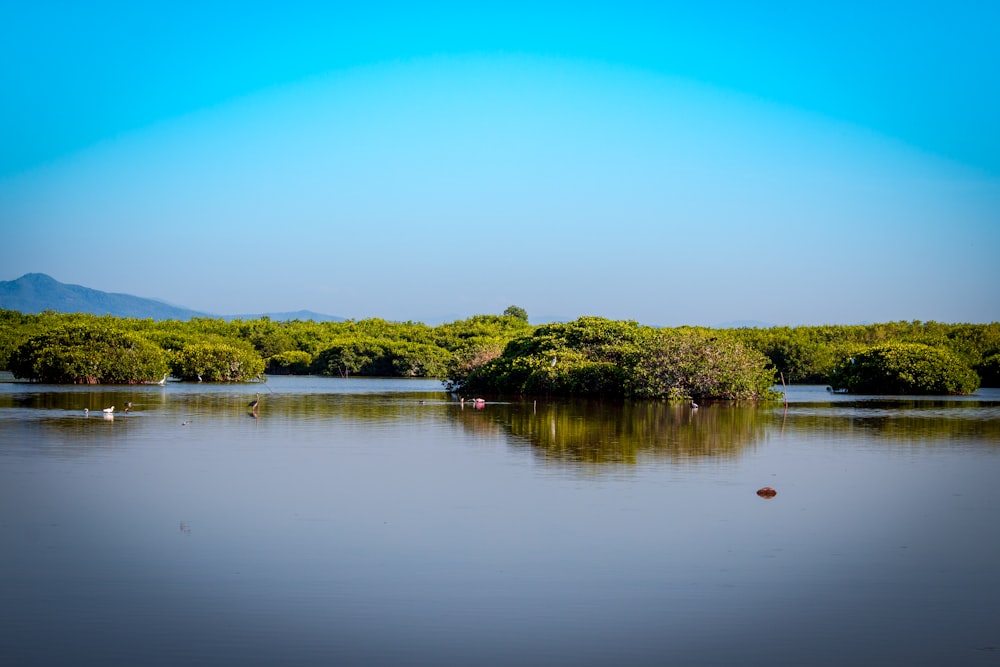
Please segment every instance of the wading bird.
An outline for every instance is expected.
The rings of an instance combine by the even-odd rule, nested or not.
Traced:
[[[162,379],[155,384],[162,385],[160,386],[165,385],[166,380],[169,374],[165,373]]]
[[[693,409],[697,409],[700,407],[699,406],[696,402],[692,400],[690,403],[690,407]]]
[[[114,411],[114,405],[111,406],[102,410],[103,413],[108,414],[112,414]]]
[[[260,395],[258,392],[255,399],[248,404],[248,407],[253,411],[257,411],[259,404],[259,399]]]
[[[132,406],[132,402],[127,402],[125,405],[125,409],[124,411],[126,414],[131,410]]]

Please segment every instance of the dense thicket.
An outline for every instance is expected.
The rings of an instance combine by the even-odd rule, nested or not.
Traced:
[[[265,365],[263,360],[249,344],[242,341],[233,343],[218,341],[220,342],[198,342],[186,346],[174,355],[171,365],[172,374],[179,379],[215,382],[245,382],[259,378],[264,371]]]
[[[804,327],[745,328],[733,330],[732,334],[745,344],[764,353],[787,381],[801,384],[808,383],[828,384],[833,371],[838,362],[858,349],[891,342],[916,343],[947,350],[973,369],[980,370],[991,356],[1000,353],[1000,323],[982,324],[949,324],[914,321],[847,326],[831,325]],[[995,380],[988,381],[983,375],[984,386],[998,386]]]
[[[10,354],[9,369],[17,376],[49,383],[102,384],[126,384],[160,379],[167,371],[164,352],[161,348],[141,336],[114,328],[103,321],[93,325],[67,324],[29,337]]]
[[[367,375],[407,377],[444,377],[455,358],[483,348],[501,348],[513,337],[532,329],[522,311],[513,310],[511,314],[500,316],[482,315],[435,327],[413,322],[390,322],[380,319],[319,323],[311,321],[272,322],[268,319],[227,321],[209,318],[194,318],[188,321],[159,321],[48,312],[33,316],[0,309],[0,367],[22,378],[53,381],[139,382],[162,377],[167,370],[180,379],[225,382],[251,381],[262,373],[312,373],[336,376]],[[84,331],[111,327],[128,333],[134,340],[147,344],[161,355],[162,371],[147,378],[145,369],[130,377],[89,375],[90,380],[70,378],[55,380],[49,371],[43,376],[34,367],[45,368],[45,359],[27,359],[35,353],[26,348],[16,360],[13,353],[31,338],[47,334],[68,326]],[[100,355],[98,348],[93,348],[92,355]]]
[[[774,371],[765,356],[744,346],[734,338],[696,329],[666,330],[640,326],[636,323],[587,317],[565,324],[554,324],[540,327],[531,334],[512,340],[497,357],[449,376],[450,387],[458,392],[510,395],[607,396],[645,398],[754,400],[773,397]]]
[[[982,325],[905,322],[852,326],[785,327],[732,329],[677,328],[659,329],[587,317],[574,323],[536,327],[529,324],[524,309],[511,305],[503,315],[481,315],[433,327],[424,324],[373,319],[343,322],[195,319],[187,321],[156,321],[49,312],[31,315],[0,309],[0,368],[40,379],[44,361],[14,355],[29,339],[67,327],[108,329],[129,335],[134,344],[151,343],[163,353],[163,361],[177,377],[234,381],[254,375],[243,369],[265,369],[269,373],[310,373],[337,376],[368,375],[443,377],[460,386],[486,364],[505,356],[499,381],[505,392],[558,393],[577,395],[706,395],[744,392],[746,388],[726,388],[725,381],[713,386],[681,381],[673,374],[686,364],[690,371],[682,377],[699,377],[692,364],[718,358],[730,365],[756,351],[788,382],[829,384],[839,361],[862,349],[886,343],[916,343],[947,351],[978,373],[984,386],[1000,386],[1000,323]],[[190,348],[200,345],[230,345],[253,358],[239,362],[239,373],[233,372],[231,359]],[[105,381],[92,374],[79,377],[76,381]],[[163,377],[120,378],[114,381],[139,381]]]
[[[863,349],[845,358],[838,363],[831,376],[831,387],[836,390],[844,390],[854,393],[887,394],[924,394],[961,395],[973,393],[979,386],[979,377],[956,355],[944,349],[917,343],[887,343]]]

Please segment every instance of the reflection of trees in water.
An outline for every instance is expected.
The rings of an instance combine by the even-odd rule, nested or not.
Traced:
[[[782,424],[784,433],[805,432],[812,436],[823,434],[838,438],[852,437],[919,444],[945,444],[955,441],[979,441],[994,446],[1000,446],[1000,401],[953,400],[902,400],[791,404],[785,413],[778,412],[778,419]]]
[[[532,452],[547,460],[575,463],[635,463],[642,460],[691,461],[732,458],[771,435],[908,443],[929,446],[959,442],[1000,446],[1000,401],[957,399],[893,399],[792,403],[788,406],[712,403],[693,411],[688,405],[651,401],[628,402],[580,400],[498,403],[488,402],[483,410],[461,405],[444,392],[324,393],[280,393],[262,392],[258,415],[262,426],[271,425],[294,432],[295,424],[309,422],[318,427],[339,422],[359,425],[441,423],[460,424],[463,431],[472,436],[530,445]],[[0,392],[0,409],[20,411],[17,417],[9,416],[3,425],[4,433],[28,440],[33,433],[57,434],[58,441],[85,443],[146,428],[157,422],[146,419],[156,416],[176,418],[176,427],[187,420],[219,427],[246,423],[247,403],[259,387],[254,386],[242,391],[180,391],[176,388],[106,387]],[[112,404],[122,406],[129,401],[135,403],[130,415],[120,415],[106,428],[96,428],[101,419],[100,409]],[[83,407],[90,407],[90,418],[84,417]]]
[[[101,418],[100,410],[109,405],[124,405],[131,401],[133,406],[129,415],[115,413],[117,417],[128,418],[168,414],[181,418],[210,418],[216,422],[243,421],[250,410],[247,402],[255,397],[257,387],[252,388],[256,391],[191,393],[172,391],[135,391],[124,387],[116,390],[32,392],[0,394],[0,409],[9,408],[27,410],[29,415],[34,411],[68,411],[64,419],[45,419],[45,425],[52,428],[78,430],[77,420],[84,418],[83,407],[90,408],[90,419]],[[445,392],[412,392],[373,394],[332,394],[315,393],[295,394],[261,393],[256,415],[262,420],[287,421],[291,423],[313,420],[339,420],[369,423],[428,418],[445,419],[437,408],[442,403],[452,403]]]
[[[272,417],[293,421],[314,420],[337,420],[360,423],[385,423],[406,420],[418,420],[427,418],[444,419],[440,412],[440,403],[449,402],[444,392],[413,392],[407,393],[364,394],[262,394],[258,411],[262,420]]]
[[[635,463],[641,459],[689,460],[712,457],[733,458],[745,447],[757,443],[764,435],[764,423],[769,419],[754,406],[719,404],[693,411],[689,407],[661,402],[612,402],[575,400],[562,402],[490,404],[485,411],[465,410],[458,413],[463,426],[472,433],[495,435],[499,432],[507,433],[528,444],[547,459],[591,463]]]

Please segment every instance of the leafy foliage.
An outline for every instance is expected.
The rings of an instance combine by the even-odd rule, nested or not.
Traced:
[[[90,324],[68,324],[30,337],[12,353],[9,366],[15,376],[50,383],[101,384],[132,384],[160,378],[167,370],[164,353],[158,346],[138,335],[115,329],[102,321]]]
[[[888,394],[938,394],[961,395],[973,393],[979,387],[979,378],[965,363],[954,354],[941,348],[917,343],[888,343],[867,348],[844,358],[836,367],[831,377],[831,387],[836,390],[846,390],[853,393]]]
[[[444,373],[448,359],[447,351],[429,344],[370,338],[351,338],[334,343],[319,352],[312,366],[314,372],[325,375],[347,377],[355,375],[398,377],[437,377]]]
[[[528,315],[526,310],[520,306],[512,305],[505,309],[503,315],[513,317],[526,322],[528,321]]]
[[[697,330],[659,331],[651,337],[650,344],[637,354],[634,361],[629,394],[636,397],[707,398],[730,400],[754,400],[774,398],[775,373],[767,357],[757,351],[748,349],[734,339],[717,336]]]
[[[307,352],[297,350],[285,351],[269,357],[266,361],[265,369],[268,374],[279,375],[301,375],[309,373],[312,362],[312,356]]]
[[[790,382],[827,384],[838,361],[857,349],[892,342],[918,343],[949,350],[971,367],[978,368],[985,358],[1000,351],[1000,323],[982,324],[944,324],[936,322],[903,321],[855,326],[775,327],[767,329],[748,328],[732,330],[731,334],[745,344],[766,354],[779,372]]]
[[[983,386],[994,387],[1000,387],[1000,353],[996,353],[986,358],[978,365],[976,369],[981,379]]]
[[[567,324],[555,324],[539,327],[533,334],[511,341],[499,356],[448,378],[451,389],[466,393],[651,398],[713,398],[737,400],[771,398],[774,374],[763,354],[747,349],[733,338],[719,338],[699,330],[661,330],[640,326],[635,322],[586,317]]]
[[[66,327],[100,327],[134,335],[161,348],[167,365],[177,367],[179,356],[191,346],[222,343],[253,351],[268,362],[267,372],[448,378],[449,387],[478,382],[479,369],[492,362],[504,371],[494,378],[507,393],[547,393],[577,395],[700,395],[738,393],[743,390],[680,383],[661,368],[671,359],[680,364],[685,348],[681,334],[695,336],[687,344],[712,347],[710,355],[723,355],[727,340],[763,354],[788,382],[829,384],[837,362],[858,349],[894,342],[917,343],[947,350],[979,374],[985,384],[998,384],[996,355],[1000,354],[1000,324],[947,324],[913,321],[854,326],[779,327],[712,330],[700,328],[658,329],[588,317],[569,323],[532,327],[521,307],[511,306],[501,315],[480,315],[432,327],[416,322],[392,322],[376,318],[341,322],[234,320],[198,317],[185,321],[160,321],[50,312],[27,314],[0,309],[0,368],[11,368],[14,352],[31,338]],[[507,357],[523,357],[516,362],[498,360],[509,344],[516,346],[505,353]],[[554,355],[560,360],[554,368],[550,363]]]
[[[172,366],[174,376],[187,380],[201,379],[213,382],[245,382],[259,377],[264,372],[264,360],[247,344],[231,344],[227,342],[205,342],[188,345],[175,356]]]

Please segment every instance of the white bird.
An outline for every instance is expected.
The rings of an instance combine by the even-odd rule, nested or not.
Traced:
[[[553,356],[552,360],[551,361],[551,366],[553,366],[554,367],[557,363],[557,356]]]
[[[163,377],[160,381],[157,382],[158,385],[165,385],[166,380],[169,374],[165,373]]]
[[[106,414],[110,414],[114,412],[114,405],[111,406],[102,410],[102,412]]]
[[[84,407],[83,412],[85,416],[89,416],[89,408]]]
[[[696,402],[692,400],[690,404],[691,408],[694,409],[698,409],[699,407],[699,406]]]

